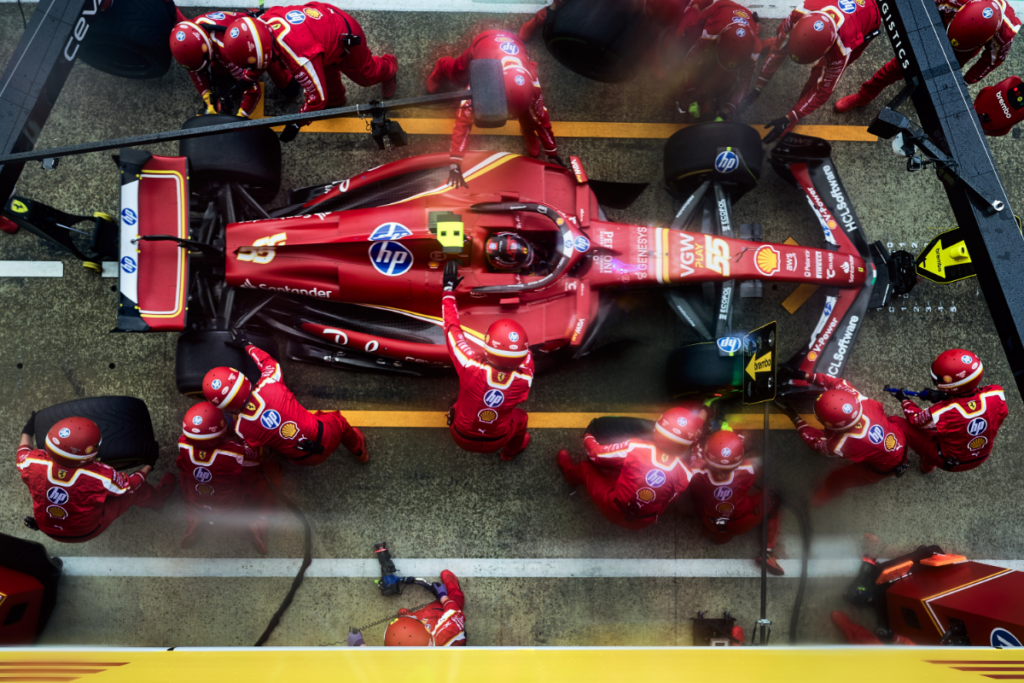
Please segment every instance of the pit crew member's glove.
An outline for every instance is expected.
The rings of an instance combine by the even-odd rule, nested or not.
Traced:
[[[206,106],[206,114],[218,114],[218,103],[211,92],[207,91],[202,94],[202,98]]]
[[[299,124],[295,123],[287,124],[278,139],[283,143],[287,143],[293,141],[298,135],[300,128]]]
[[[462,174],[460,163],[452,162],[450,166],[448,182],[448,186],[456,188],[460,187],[460,186],[468,189],[468,185]]]
[[[35,437],[35,422],[36,412],[32,410],[30,417],[24,427],[21,433],[31,437]]]
[[[443,598],[448,596],[447,588],[445,587],[443,583],[437,582],[433,582],[431,585],[431,589],[439,601]]]
[[[784,415],[794,422],[799,419],[799,415],[793,407],[787,403],[782,402],[775,399],[774,403],[778,410]]]
[[[359,630],[351,631],[346,639],[346,646],[365,646],[365,642]]]
[[[740,113],[752,104],[761,94],[760,90],[753,89],[741,100],[734,113]]]
[[[250,343],[244,330],[240,329],[232,329],[232,339],[224,342],[226,346],[240,350],[244,352],[246,348]]]
[[[766,129],[771,129],[769,133],[763,138],[762,142],[765,144],[769,144],[781,137],[785,130],[790,124],[789,118],[784,116],[773,120],[763,127]]]
[[[461,282],[465,278],[458,276],[458,265],[456,261],[451,260],[446,263],[442,278],[443,287],[444,291],[449,292],[454,290]]]
[[[809,381],[807,373],[784,364],[778,366],[777,373],[778,379],[782,381]]]
[[[923,389],[918,393],[918,397],[923,400],[934,403],[946,400],[950,397],[948,394],[944,392],[935,390]]]

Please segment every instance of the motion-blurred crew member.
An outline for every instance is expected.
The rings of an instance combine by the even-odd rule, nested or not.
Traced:
[[[93,421],[82,417],[65,418],[52,426],[46,435],[43,449],[32,449],[32,439],[35,434],[35,412],[23,429],[17,455],[18,470],[32,497],[34,522],[38,529],[54,540],[66,543],[81,543],[97,537],[132,506],[154,509],[160,509],[175,487],[175,477],[169,473],[164,475],[156,488],[145,481],[152,469],[152,464],[147,464],[131,475],[125,475],[97,460],[102,440],[99,428]]]
[[[226,412],[238,414],[235,424],[235,433],[251,448],[270,446],[287,457],[294,464],[308,466],[320,464],[342,443],[359,463],[365,463],[369,460],[364,434],[358,429],[351,426],[339,412],[310,412],[300,405],[295,396],[283,383],[281,367],[270,355],[251,344],[245,344],[245,350],[261,370],[261,378],[254,388],[242,372],[232,368],[223,366],[212,369],[206,374],[203,384],[204,395],[214,406]]]
[[[1005,60],[1021,25],[1013,10],[1005,0],[935,0],[960,68],[981,52],[981,56],[963,78],[967,84],[977,83]],[[873,100],[888,86],[903,80],[902,70],[894,57],[862,84],[858,92],[839,99],[834,105],[837,112],[843,113],[852,109],[865,106]]]
[[[430,93],[436,93],[446,80],[462,88],[469,84],[470,63],[475,59],[498,59],[502,65],[508,114],[510,119],[518,119],[529,156],[537,158],[541,151],[561,164],[557,156],[557,144],[552,132],[550,120],[542,95],[535,62],[531,61],[521,41],[512,31],[492,30],[478,34],[459,58],[441,57],[436,63],[427,81],[426,89]],[[450,151],[451,157],[450,184],[466,186],[460,167],[468,143],[473,124],[472,101],[467,99],[462,101],[457,113]]]
[[[921,408],[900,392],[896,397],[901,400],[905,419],[895,418],[903,423],[909,446],[921,456],[921,471],[926,474],[938,467],[946,471],[957,472],[973,469],[981,465],[990,455],[998,432],[1008,413],[1003,387],[996,385],[979,386],[983,375],[983,364],[977,355],[965,349],[951,349],[940,354],[932,364],[930,371],[932,379],[938,390],[948,395],[947,399],[934,404],[929,408]]]
[[[734,537],[761,527],[764,508],[764,493],[756,486],[760,471],[760,459],[746,459],[744,453],[744,441],[743,436],[724,428],[710,436],[702,449],[702,454],[691,459],[692,478],[690,482],[690,491],[694,506],[703,523],[702,535],[719,544],[726,544]],[[778,499],[770,495],[768,515],[767,566],[770,573],[780,576],[785,572],[777,561],[774,552],[778,530]],[[759,555],[755,560],[759,565],[761,560]]]
[[[449,414],[448,420],[451,436],[459,447],[469,452],[490,453],[500,450],[502,460],[510,461],[527,447],[531,439],[527,431],[528,414],[517,406],[528,398],[534,375],[534,365],[525,329],[514,320],[502,319],[491,323],[483,340],[475,338],[471,344],[461,328],[454,291],[463,278],[458,276],[456,261],[448,260],[443,275],[444,294],[442,304],[444,331],[448,351],[459,377],[459,395]]]
[[[451,571],[443,570],[440,576],[440,581],[431,584],[437,600],[414,612],[403,608],[399,610],[398,617],[390,622],[386,628],[384,639],[384,646],[434,646],[438,647],[463,646],[467,645],[465,629],[465,598],[457,578]],[[359,645],[364,643],[355,642],[351,644]]]

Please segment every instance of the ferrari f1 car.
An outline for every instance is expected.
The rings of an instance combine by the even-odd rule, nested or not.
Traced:
[[[666,146],[666,181],[684,203],[670,226],[657,227],[608,221],[601,201],[623,204],[623,186],[590,181],[578,157],[567,168],[507,153],[473,152],[463,161],[469,189],[447,187],[448,157],[442,154],[405,158],[330,184],[289,192],[286,206],[269,212],[260,204],[277,194],[279,153],[270,131],[251,131],[237,144],[182,141],[180,157],[160,157],[125,148],[118,157],[121,175],[118,331],[180,331],[176,379],[181,392],[196,392],[207,367],[231,360],[223,343],[232,330],[257,328],[284,336],[288,358],[337,366],[416,374],[450,365],[441,327],[442,272],[447,261],[456,259],[465,278],[455,292],[468,339],[482,343],[483,333],[496,318],[515,318],[526,330],[535,353],[582,355],[591,347],[619,292],[665,287],[674,310],[708,343],[689,348],[675,365],[686,370],[697,359],[707,377],[687,377],[688,387],[707,388],[738,365],[739,342],[731,328],[734,293],[758,295],[758,281],[815,283],[828,291],[821,319],[799,364],[838,375],[867,309],[884,305],[893,291],[888,253],[869,246],[823,141],[790,135],[773,152],[770,163],[805,192],[825,234],[826,249],[761,242],[759,225],[732,226],[731,202],[755,186],[763,160],[758,133],[745,125],[717,123],[691,127],[676,134]],[[537,257],[527,272],[495,272],[483,254],[488,236],[511,231],[530,242]]]

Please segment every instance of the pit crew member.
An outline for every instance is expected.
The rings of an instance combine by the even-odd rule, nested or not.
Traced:
[[[177,463],[182,491],[185,499],[187,528],[181,543],[182,548],[192,548],[210,524],[235,516],[251,530],[253,545],[260,554],[267,554],[267,514],[273,506],[273,499],[263,475],[260,451],[228,437],[230,425],[226,416],[210,402],[201,402],[191,407],[183,417],[182,434],[179,438]],[[266,464],[279,480],[281,466],[269,460]]]
[[[444,294],[442,304],[444,331],[448,351],[459,377],[459,395],[448,416],[449,429],[454,442],[464,450],[477,453],[491,453],[501,450],[501,460],[510,461],[527,447],[531,439],[527,431],[528,414],[517,406],[527,400],[534,376],[534,364],[525,329],[514,320],[502,319],[490,324],[483,342],[469,343],[462,329],[454,292],[462,278],[458,276],[456,261],[449,260],[443,274]]]
[[[977,83],[1002,63],[1008,55],[1020,26],[1013,10],[1005,0],[935,0],[960,68],[981,52],[981,56],[964,77],[966,84]],[[858,92],[840,99],[834,105],[837,112],[842,113],[868,104],[890,85],[903,81],[903,74],[894,57],[862,84]]]
[[[353,426],[338,412],[310,412],[300,405],[295,396],[284,384],[280,364],[264,351],[249,343],[241,336],[234,344],[243,347],[261,371],[261,377],[255,388],[239,370],[223,366],[214,368],[206,374],[203,384],[204,395],[214,406],[228,413],[238,413],[234,428],[236,435],[250,448],[269,446],[286,456],[293,464],[307,466],[320,464],[329,457],[339,444],[344,445],[359,463],[368,463],[368,453],[363,432]]]
[[[800,379],[825,390],[815,401],[814,414],[825,427],[824,431],[811,427],[789,405],[779,404],[780,410],[792,420],[801,439],[814,451],[830,457],[841,458],[851,463],[830,473],[814,493],[811,502],[811,506],[820,506],[843,494],[846,489],[873,484],[893,475],[901,476],[907,467],[905,447],[906,441],[902,420],[887,416],[881,404],[862,395],[845,380],[820,373],[805,373],[786,369],[791,378]]]
[[[145,481],[152,468],[152,461],[130,475],[126,475],[97,460],[102,441],[99,428],[93,421],[82,417],[70,417],[59,421],[51,427],[45,438],[43,449],[32,449],[32,440],[35,435],[35,412],[23,428],[17,455],[17,468],[32,497],[34,518],[27,518],[25,523],[56,541],[67,543],[81,543],[97,537],[132,506],[154,509],[161,509],[165,500],[174,490],[176,481],[172,473],[165,474],[155,488]]]
[[[429,93],[436,93],[447,80],[460,87],[468,86],[470,63],[475,59],[498,59],[502,65],[509,119],[518,119],[529,156],[537,158],[541,151],[561,165],[555,140],[537,76],[537,65],[529,59],[525,47],[515,33],[501,30],[490,30],[477,35],[459,58],[441,57],[436,63],[427,81],[426,88]],[[450,149],[451,161],[449,183],[454,186],[466,186],[461,169],[461,162],[468,143],[473,124],[472,103],[469,99],[462,101],[458,110]]]
[[[431,584],[437,600],[414,612],[404,608],[399,610],[397,618],[391,621],[386,628],[384,638],[384,646],[428,646],[445,647],[466,645],[465,620],[465,598],[457,578],[451,571],[443,570],[440,576],[440,581]],[[350,645],[363,645],[361,634],[357,640],[348,641]]]
[[[951,349],[940,354],[932,364],[930,371],[932,379],[939,391],[948,396],[925,410],[901,393],[895,394],[901,401],[905,419],[897,418],[903,424],[910,447],[921,456],[921,472],[928,473],[938,467],[946,471],[957,472],[973,469],[981,465],[990,455],[998,432],[1008,413],[1003,387],[996,385],[979,386],[984,372],[983,364],[977,355],[965,349]]]
[[[669,408],[658,420],[651,438],[633,438],[614,444],[600,444],[591,433],[584,434],[584,445],[590,459],[574,465],[568,450],[562,449],[557,453],[557,462],[569,486],[585,485],[592,499],[604,517],[613,523],[631,530],[639,530],[651,525],[688,486],[692,477],[688,464],[691,449],[700,437],[706,414],[699,406]]]
[[[760,459],[745,459],[743,437],[726,427],[709,437],[703,447],[701,456],[694,456],[690,461],[692,476],[689,489],[695,508],[703,523],[702,535],[719,544],[725,544],[734,537],[761,527],[764,508],[764,494],[756,486],[760,470]],[[777,561],[774,550],[778,529],[778,498],[769,496],[767,569],[769,573],[779,576],[784,575],[784,571]],[[759,565],[761,560],[759,555],[754,561]]]
[[[392,55],[374,56],[366,44],[366,36],[359,23],[349,14],[327,3],[311,2],[304,5],[273,7],[257,18],[244,16],[232,22],[225,33],[223,52],[226,59],[242,69],[247,80],[254,81],[275,62],[292,74],[305,92],[305,101],[299,112],[308,112],[343,106],[346,101],[346,89],[340,76],[344,75],[362,88],[382,83],[383,97],[387,99],[393,96],[396,89],[397,59]],[[294,138],[299,127],[292,123],[280,139],[287,141]]]
[[[802,6],[795,9],[779,26],[773,48],[762,67],[753,91],[745,98],[744,105],[748,104],[759,95],[787,56],[798,64],[816,63],[796,104],[785,116],[773,120],[765,127],[772,129],[764,138],[764,143],[770,143],[793,129],[797,123],[827,102],[847,67],[860,57],[871,38],[878,33],[881,18],[876,0],[805,0]]]
[[[256,108],[262,96],[262,92],[258,84],[245,79],[244,70],[225,59],[222,52],[224,35],[229,24],[245,15],[241,12],[223,11],[208,12],[191,19],[185,18],[179,11],[179,21],[172,29],[170,35],[170,48],[175,61],[186,69],[192,82],[206,106],[206,114],[220,113],[222,104],[214,92],[214,87],[219,86],[231,91],[242,91],[237,116],[248,118]],[[272,62],[268,69],[275,86],[289,97],[298,93],[298,86],[290,73],[282,68],[278,62]]]

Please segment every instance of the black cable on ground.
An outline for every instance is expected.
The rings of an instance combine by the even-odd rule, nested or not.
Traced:
[[[806,500],[801,500],[794,504],[780,501],[780,504],[790,510],[797,518],[800,529],[803,549],[802,550],[801,571],[798,588],[794,603],[790,621],[789,638],[790,644],[796,644],[798,621],[806,588],[811,542],[811,533],[808,509]]]
[[[267,641],[280,622],[283,615],[290,605],[304,579],[305,572],[311,564],[311,527],[306,517],[299,507],[278,488],[268,480],[268,484],[277,499],[284,503],[302,523],[304,532],[304,557],[298,573],[295,577],[289,591],[278,609],[272,617],[266,629],[255,644],[255,646],[263,646]]]
[[[18,5],[23,21],[23,28],[27,30],[27,22],[25,17],[23,8],[22,4],[22,0],[18,0]]]

